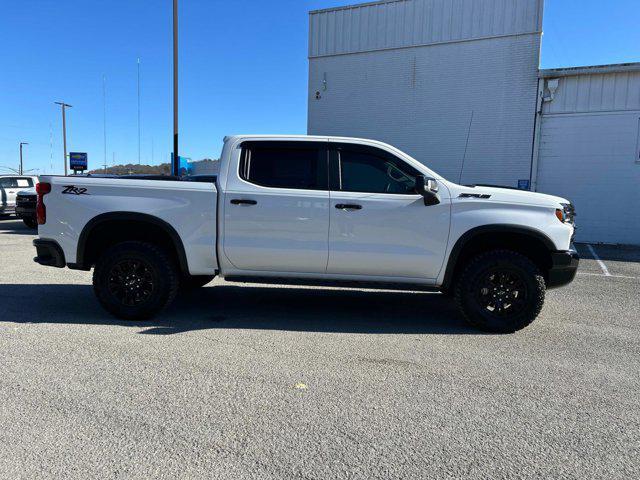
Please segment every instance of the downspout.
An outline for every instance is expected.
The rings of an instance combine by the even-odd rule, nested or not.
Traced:
[[[545,78],[538,78],[538,85],[537,100],[536,109],[536,113],[534,125],[534,134],[532,154],[531,173],[530,171],[531,181],[531,185],[530,187],[531,191],[537,191],[538,166],[539,164],[539,154],[541,130],[542,116],[542,107],[544,99],[544,88]]]

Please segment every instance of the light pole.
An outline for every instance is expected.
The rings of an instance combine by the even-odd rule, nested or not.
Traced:
[[[67,176],[67,155],[66,134],[66,119],[65,110],[67,107],[71,108],[72,106],[63,102],[53,102],[62,107],[62,113],[63,135],[64,161],[64,175]]]
[[[141,125],[140,102],[140,57],[137,60],[137,115],[138,137],[138,163],[140,166],[141,160]]]
[[[104,163],[105,172],[106,174],[107,162],[107,137],[106,114],[106,77],[103,73],[103,149],[104,159],[103,157]]]
[[[28,145],[28,143],[24,142],[20,142],[19,146],[20,148],[20,158],[19,175],[23,175],[23,145]]]
[[[173,0],[173,120],[174,124],[173,147],[173,176],[179,176],[179,155],[178,132],[178,0]]]

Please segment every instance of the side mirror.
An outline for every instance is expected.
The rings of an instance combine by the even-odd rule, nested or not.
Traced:
[[[416,178],[416,187],[415,185],[416,193],[424,196],[424,202],[425,206],[429,206],[436,205],[440,203],[440,198],[438,194],[439,188],[438,184],[436,180],[432,178],[427,178],[423,175],[417,175]]]

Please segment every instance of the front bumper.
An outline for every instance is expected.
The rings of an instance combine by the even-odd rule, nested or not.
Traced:
[[[23,218],[36,218],[36,206],[37,200],[35,196],[18,195],[16,199],[15,209],[15,213],[18,217]]]
[[[45,266],[50,266],[60,268],[64,268],[66,264],[65,260],[64,253],[58,243],[53,240],[41,239],[36,239],[32,241],[37,251],[37,255],[34,259],[35,262]]]
[[[6,215],[15,214],[15,206],[13,205],[0,205],[0,215]]]
[[[550,289],[560,287],[569,284],[574,280],[579,264],[579,254],[572,244],[570,250],[553,252],[551,253],[552,264],[548,273],[547,288]]]
[[[35,218],[36,216],[36,211],[34,208],[26,207],[16,206],[15,213],[19,218]]]

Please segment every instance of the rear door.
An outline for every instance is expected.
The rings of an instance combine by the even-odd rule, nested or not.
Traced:
[[[415,181],[419,171],[400,158],[389,152],[373,146],[331,143],[331,217],[329,239],[330,252],[327,273],[334,274],[414,278],[426,281],[435,280],[442,266],[448,239],[450,216],[450,203],[447,192],[442,191],[442,204],[425,207],[423,196],[415,194]]]
[[[224,226],[223,251],[230,263],[239,270],[314,273],[325,273],[328,255],[329,207],[328,174],[328,155],[326,142],[286,141],[254,141],[242,143],[239,158],[231,162],[224,197]]]

